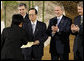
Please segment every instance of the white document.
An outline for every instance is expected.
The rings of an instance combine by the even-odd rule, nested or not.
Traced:
[[[29,42],[25,45],[22,45],[21,48],[25,48],[30,47],[32,46],[34,42]]]

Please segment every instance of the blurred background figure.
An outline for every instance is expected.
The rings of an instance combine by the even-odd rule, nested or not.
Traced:
[[[18,12],[22,15],[24,19],[24,23],[28,23],[29,21],[29,16],[27,12],[28,8],[27,10],[27,5],[24,3],[20,3],[18,6]]]

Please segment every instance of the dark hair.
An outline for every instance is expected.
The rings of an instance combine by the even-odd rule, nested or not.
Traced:
[[[14,14],[12,17],[12,22],[11,26],[14,25],[18,25],[22,22],[24,22],[23,16],[20,14]]]
[[[27,11],[29,12],[31,10],[35,10],[35,14],[37,15],[38,13],[36,9],[35,8],[31,8]]]
[[[27,7],[28,6],[24,3],[21,3],[17,6],[19,7],[24,6],[26,9]]]

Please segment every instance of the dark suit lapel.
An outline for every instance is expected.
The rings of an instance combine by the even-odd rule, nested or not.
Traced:
[[[62,23],[63,24],[65,19],[64,16],[64,14],[58,26],[59,27],[61,27],[61,24],[63,27]]]
[[[29,17],[29,16],[26,12],[26,15],[24,19],[25,19],[25,21],[29,23],[30,22]]]
[[[28,14],[26,13],[25,19],[28,19]]]
[[[39,22],[37,20],[36,28],[34,34],[34,36],[37,35],[39,26]]]
[[[78,26],[80,26],[81,20],[81,16],[79,16],[77,22],[78,20]]]
[[[81,16],[78,16],[75,20],[74,24],[80,26],[81,20]]]
[[[33,36],[33,31],[32,26],[30,21],[28,25],[29,33],[31,33]]]

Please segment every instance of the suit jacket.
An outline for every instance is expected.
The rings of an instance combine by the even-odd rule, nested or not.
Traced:
[[[52,32],[51,28],[53,25],[55,21],[58,21],[56,19],[58,18],[55,17],[51,19],[50,20],[47,32],[48,35],[51,36],[50,49],[50,53],[55,54],[56,56],[57,53],[61,54],[65,53],[69,53],[70,51],[69,38],[70,32],[71,32],[70,28],[72,21],[71,19],[65,16],[63,16],[61,20],[61,21],[58,26],[59,30],[59,32],[56,32],[54,36],[52,38]]]
[[[81,53],[79,54],[83,54],[83,23],[81,24],[80,25],[81,21],[81,16],[77,16],[76,18],[75,16],[74,24],[79,26],[80,29],[79,32],[72,33],[77,37],[75,37],[74,44],[74,50],[73,48],[74,52],[74,54],[77,50]]]
[[[43,52],[44,42],[45,42],[47,38],[46,33],[46,24],[41,22],[37,21],[36,28],[34,34],[33,33],[31,22],[27,23],[24,24],[23,27],[26,32],[27,36],[29,42],[34,42],[35,40],[39,40],[40,44],[38,45],[33,45],[32,47],[23,49],[23,54],[28,55],[30,55],[32,52],[34,55],[34,57],[42,57],[43,56]]]
[[[29,17],[29,16],[26,12],[26,15],[24,19],[24,23],[29,22],[30,22]]]
[[[5,28],[2,33],[1,38],[1,59],[8,59],[21,60],[23,59],[22,50],[20,47],[24,44],[28,43],[25,41],[27,40],[26,35],[23,29],[15,25],[14,25],[11,27]]]

